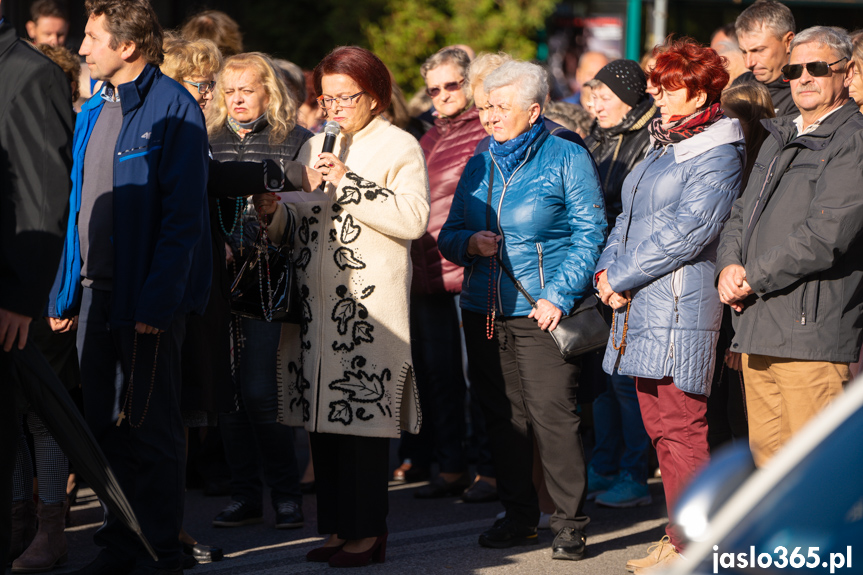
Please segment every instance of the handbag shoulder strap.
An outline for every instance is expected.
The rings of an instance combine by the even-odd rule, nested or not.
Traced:
[[[495,255],[497,261],[501,268],[507,275],[514,284],[516,288],[528,301],[532,307],[536,307],[536,301],[525,289],[521,283],[506,266],[502,261],[499,252]],[[495,170],[494,162],[492,160],[487,196],[487,209],[486,211],[487,229],[491,232],[491,212],[492,192]]]
[[[290,240],[291,247],[293,247],[293,238],[296,226],[296,222],[292,211],[285,205],[287,221],[282,237],[278,247],[280,249],[286,246]]]

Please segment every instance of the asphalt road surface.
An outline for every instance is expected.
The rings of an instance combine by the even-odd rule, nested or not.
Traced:
[[[390,484],[389,536],[385,563],[368,567],[362,572],[372,574],[552,574],[627,575],[624,566],[628,559],[645,556],[647,546],[664,536],[665,503],[660,480],[651,480],[652,504],[632,509],[607,509],[588,502],[586,510],[591,519],[588,531],[588,555],[579,562],[551,560],[552,533],[547,530],[540,530],[538,545],[499,550],[482,548],[477,543],[479,533],[491,526],[502,507],[499,503],[465,504],[454,498],[418,500],[412,494],[425,483]],[[200,491],[191,490],[187,492],[185,526],[187,531],[201,543],[221,546],[225,553],[224,561],[199,565],[185,572],[192,574],[255,574],[266,575],[321,572],[330,569],[326,563],[306,563],[305,554],[324,540],[317,532],[315,495],[305,495],[303,505],[306,522],[302,529],[274,530],[274,511],[265,504],[264,523],[236,528],[213,528],[211,520],[230,500],[226,497],[204,497]],[[84,566],[96,556],[98,549],[92,542],[93,531],[101,524],[101,508],[91,491],[83,489],[72,512],[73,525],[67,529],[69,544],[69,564],[53,573],[66,573]],[[298,433],[298,446],[306,444],[303,434]],[[307,455],[301,450],[300,461],[304,464]]]

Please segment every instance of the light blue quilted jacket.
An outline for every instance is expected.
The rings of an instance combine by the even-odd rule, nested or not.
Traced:
[[[616,312],[616,330],[610,336],[602,368],[610,374],[617,367],[619,374],[656,379],[671,376],[679,389],[694,394],[709,395],[722,310],[714,282],[716,251],[719,235],[739,194],[745,157],[742,132],[737,120],[723,118],[703,132],[679,143],[652,150],[625,180],[622,192],[623,208],[597,266],[597,271],[606,269],[611,287],[617,294],[631,289],[632,299],[624,354],[613,348],[611,339],[620,344],[624,325],[624,307]]]

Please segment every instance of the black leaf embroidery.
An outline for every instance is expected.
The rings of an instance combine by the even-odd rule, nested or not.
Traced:
[[[349,298],[345,298],[337,302],[332,312],[332,320],[338,323],[337,328],[340,335],[344,335],[347,333],[349,321],[354,318],[356,311],[356,304],[354,300]]]
[[[330,412],[327,419],[331,422],[341,422],[346,426],[351,424],[353,417],[352,409],[349,403],[344,400],[341,400],[330,403]]]
[[[337,204],[351,204],[349,203],[359,204],[361,199],[361,194],[359,189],[355,187],[349,186],[345,186],[342,191],[342,195],[337,199]]]
[[[334,204],[332,207],[332,211],[335,213],[336,213],[340,212],[342,208],[338,204]]]
[[[347,293],[347,287],[344,285],[341,285],[337,286],[336,291],[337,295],[341,298],[345,297]]]
[[[362,342],[372,343],[374,340],[372,333],[374,329],[374,326],[364,321],[358,321],[354,323],[352,330],[352,337],[354,344],[358,345]]]
[[[334,259],[336,264],[342,271],[348,268],[355,269],[365,269],[366,264],[354,256],[354,251],[344,246],[337,249],[334,254]]]
[[[361,188],[372,188],[377,187],[377,184],[368,180],[365,180],[355,173],[351,172],[346,173],[346,177],[357,185]]]
[[[389,369],[384,369],[380,375],[373,374],[369,374],[362,370],[356,372],[346,371],[344,373],[345,377],[334,381],[328,385],[332,390],[339,390],[348,394],[348,400],[360,403],[374,403],[380,401],[384,394],[384,381],[390,381],[391,377]]]
[[[315,214],[319,214],[321,210],[321,207],[319,206],[315,206],[312,208],[312,212]]]
[[[376,404],[383,416],[387,416],[386,412],[382,406],[380,402],[376,403]]]
[[[366,199],[372,201],[376,199],[381,196],[385,199],[390,195],[392,195],[390,191],[383,188],[376,188],[365,191],[364,195]]]
[[[329,241],[332,242],[336,242],[337,240],[337,235],[336,230],[332,229],[330,230],[329,231]]]
[[[367,361],[363,356],[355,356],[351,361],[351,368],[354,369],[362,368],[366,365]]]
[[[376,286],[372,285],[371,285],[364,288],[363,287],[362,293],[360,297],[360,299],[365,299],[370,296],[371,296],[374,291]]]
[[[347,215],[341,230],[341,242],[346,244],[354,242],[359,236],[362,228],[354,224],[354,220],[351,215]]]
[[[300,252],[299,256],[295,263],[296,268],[305,271],[311,259],[311,251],[308,247],[304,247]]]
[[[310,240],[313,242],[315,242],[317,240],[318,236],[318,232],[316,231],[312,231],[310,236]]]
[[[307,217],[303,217],[302,220],[301,225],[298,232],[298,236],[300,240],[303,244],[308,244],[309,234],[309,221]]]
[[[366,415],[366,413],[365,408],[361,407],[356,410],[356,417],[362,421],[367,421],[374,418],[374,414],[370,414]]]
[[[362,304],[358,303],[357,315],[360,319],[364,320],[368,318],[368,311],[366,307]]]
[[[342,351],[346,352],[350,352],[354,350],[355,346],[353,343],[339,343],[338,341],[334,341],[332,345],[333,351],[337,352]]]

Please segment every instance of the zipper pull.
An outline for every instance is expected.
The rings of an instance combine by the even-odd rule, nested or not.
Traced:
[[[674,296],[674,301],[675,323],[679,323],[679,317],[678,308],[679,296]]]
[[[805,326],[806,324],[806,317],[805,310],[803,310],[801,316],[801,326]]]

